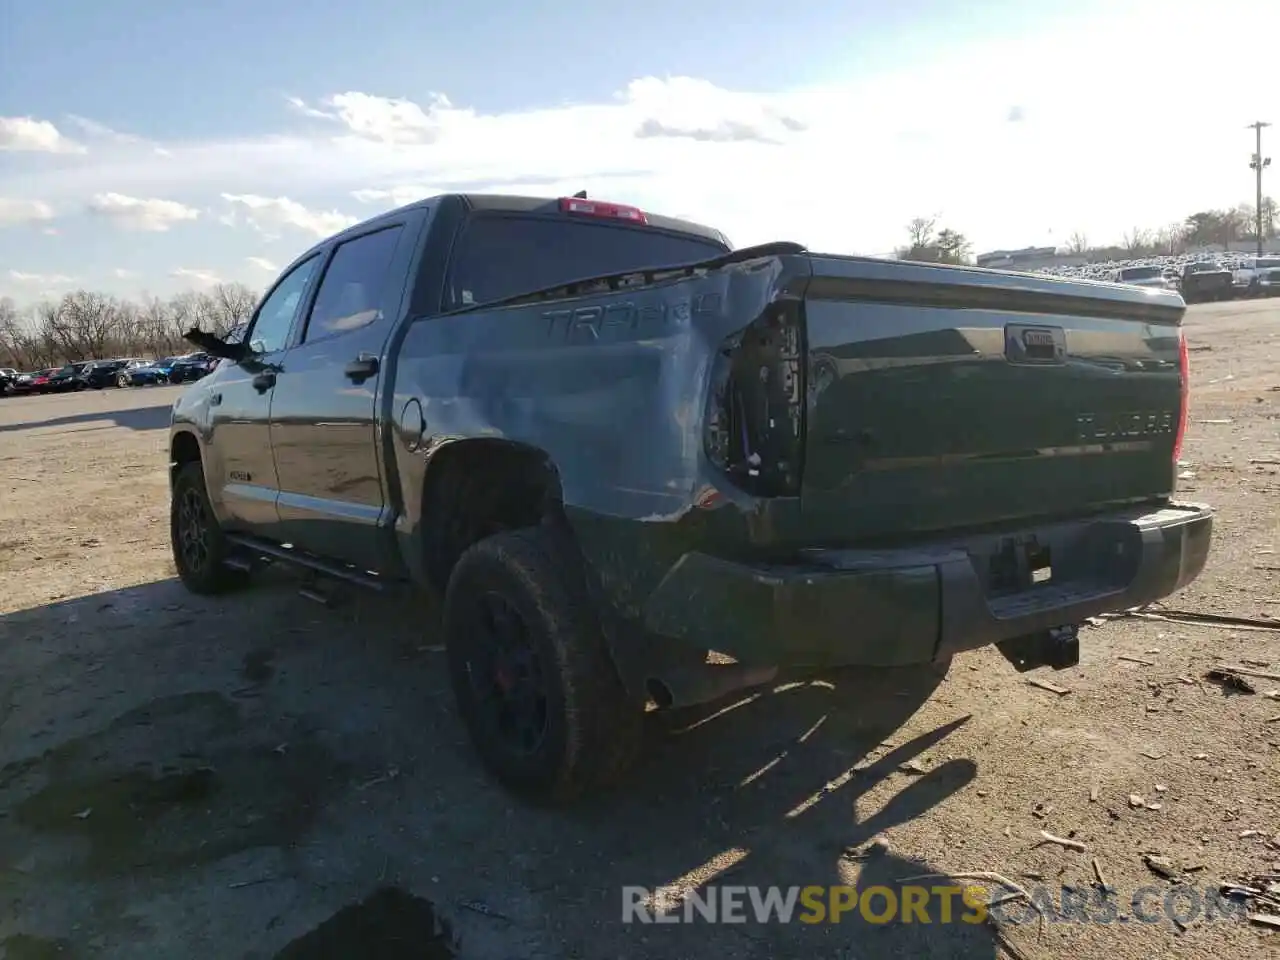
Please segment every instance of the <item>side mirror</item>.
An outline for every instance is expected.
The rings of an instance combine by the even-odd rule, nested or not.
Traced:
[[[250,348],[240,343],[231,343],[211,333],[206,332],[193,327],[184,334],[184,338],[214,356],[238,362],[244,359],[253,352]]]

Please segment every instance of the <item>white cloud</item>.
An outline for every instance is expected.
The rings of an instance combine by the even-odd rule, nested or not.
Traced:
[[[34,223],[53,219],[54,214],[53,208],[48,204],[39,200],[4,197],[0,197],[0,227],[9,225]]]
[[[400,184],[389,188],[365,188],[352,191],[351,196],[360,202],[365,203],[386,205],[383,201],[389,201],[392,208],[399,207],[446,191],[419,184]]]
[[[175,201],[154,198],[144,199],[111,192],[96,194],[88,204],[88,211],[111,220],[123,228],[149,232],[167,232],[175,224],[196,220],[199,216],[199,210]]]
[[[438,193],[495,191],[557,197],[579,191],[722,228],[736,245],[785,238],[838,252],[886,252],[904,239],[905,225],[913,216],[932,215],[969,235],[979,249],[1062,242],[1079,229],[1098,242],[1116,239],[1135,225],[1160,226],[1204,207],[1233,205],[1252,197],[1250,120],[1268,115],[1269,65],[1240,57],[1230,44],[1210,44],[1146,0],[1132,0],[1095,16],[1081,11],[1066,26],[974,44],[957,42],[942,56],[900,61],[892,69],[771,91],[726,90],[696,76],[640,77],[616,92],[595,89],[583,102],[493,113],[452,104],[443,96],[417,92],[315,91],[281,104],[282,133],[154,144],[115,139],[80,124],[94,162],[72,157],[18,157],[29,165],[0,171],[0,195],[39,198],[59,210],[93,195],[163,196],[218,209],[181,237],[194,245],[171,262],[209,263],[230,274],[245,257],[235,233],[225,235],[222,254],[194,249],[206,223],[249,224],[288,243],[326,235],[353,222],[343,205],[364,213]],[[1280,4],[1250,6],[1250,31],[1280,36]],[[1228,87],[1177,79],[1178,63],[1195,63],[1198,75],[1229,78]],[[1113,108],[1136,91],[1151,89],[1151,77],[1169,78],[1151,98],[1135,95],[1134,110]],[[1270,192],[1280,196],[1280,172],[1268,173]]]
[[[75,283],[77,278],[62,274],[49,274],[9,270],[8,275],[11,280],[17,283],[53,287]]]
[[[221,277],[215,272],[209,269],[180,267],[171,271],[170,276],[175,279],[186,282],[192,285],[204,287],[215,285],[222,282]]]
[[[53,123],[28,116],[15,116],[13,117],[0,117],[0,151],[52,153],[85,153],[85,147],[64,136]]]
[[[101,138],[119,143],[135,143],[142,142],[142,138],[131,134],[122,133],[91,119],[74,114],[68,114],[66,119],[88,136]]]
[[[325,211],[309,209],[300,203],[287,197],[269,197],[251,194],[240,195],[224,193],[222,197],[233,209],[220,220],[230,225],[235,224],[240,214],[254,227],[266,236],[278,238],[281,227],[289,227],[309,233],[319,238],[326,237],[356,223],[358,219],[333,210]]]
[[[119,131],[97,121],[75,114],[68,114],[66,120],[77,127],[89,138],[116,145],[141,145],[147,147],[157,156],[168,157],[172,155],[168,149],[153,141],[135,134]]]
[[[430,93],[425,107],[407,99],[376,96],[361,92],[349,91],[328,97],[322,104],[322,108],[313,107],[296,97],[288,98],[289,104],[306,116],[335,122],[345,127],[352,136],[384,144],[401,145],[433,144],[446,128],[476,118],[473,111],[455,109],[446,96],[439,93]]]
[[[274,273],[278,272],[280,268],[274,263],[268,259],[256,256],[252,256],[244,258],[250,265],[260,270],[270,273]]]
[[[138,275],[136,271],[123,268],[116,268],[112,270],[112,275],[117,279],[126,280],[136,278]]]
[[[769,97],[726,91],[704,80],[682,77],[664,80],[651,77],[632,81],[627,90],[626,101],[644,116],[634,132],[640,138],[686,138],[694,141],[727,143],[752,141],[778,145],[808,128],[807,122],[792,114],[784,103]]]

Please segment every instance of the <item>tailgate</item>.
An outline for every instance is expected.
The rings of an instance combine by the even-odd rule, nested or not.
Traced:
[[[808,381],[801,507],[809,526],[817,525],[835,539],[972,527],[1018,519],[1066,516],[1171,494],[1183,395],[1181,320],[1185,309],[1179,296],[1162,291],[921,264],[814,256],[804,299]]]

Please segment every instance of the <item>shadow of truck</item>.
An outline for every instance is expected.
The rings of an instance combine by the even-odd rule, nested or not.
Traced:
[[[270,570],[251,590],[221,599],[195,598],[170,579],[13,613],[0,620],[0,757],[1,849],[22,874],[0,936],[63,937],[68,951],[116,956],[202,955],[307,958],[357,955],[332,951],[332,944],[359,942],[361,958],[442,956],[681,957],[884,956],[994,958],[990,931],[964,924],[868,923],[856,915],[832,924],[623,924],[623,887],[698,889],[716,883],[792,886],[874,883],[894,887],[902,876],[934,872],[928,864],[897,850],[857,864],[847,851],[930,811],[974,779],[975,763],[959,757],[904,775],[902,766],[945,740],[966,718],[903,738],[900,732],[941,680],[928,672],[844,672],[697,710],[652,715],[645,757],[622,788],[570,811],[518,806],[480,771],[453,711],[432,611],[415,600],[358,595],[328,611],[296,595],[289,574]],[[906,784],[869,815],[860,807],[899,782]]]

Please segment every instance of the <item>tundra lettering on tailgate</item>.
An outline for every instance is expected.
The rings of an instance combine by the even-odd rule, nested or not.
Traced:
[[[1175,413],[1171,411],[1133,411],[1129,412],[1088,413],[1078,414],[1076,420],[1078,441],[1085,443],[1095,443],[1119,440],[1144,439],[1173,434],[1175,430]]]

